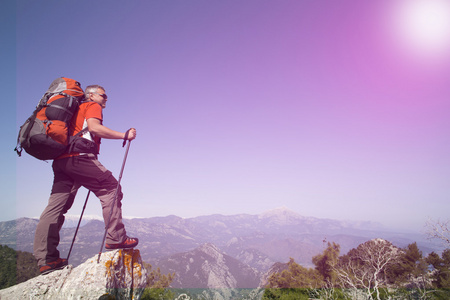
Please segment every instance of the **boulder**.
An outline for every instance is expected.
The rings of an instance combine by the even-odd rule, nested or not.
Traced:
[[[46,275],[41,275],[15,286],[0,290],[0,299],[10,300],[15,299],[35,299],[39,300],[50,299],[62,299],[72,300],[79,299],[88,300],[109,299],[140,299],[147,283],[147,271],[144,266],[138,249],[130,249],[128,250],[118,250],[102,253],[99,263],[97,263],[98,255],[94,256],[75,268],[69,264],[64,269],[55,271]]]

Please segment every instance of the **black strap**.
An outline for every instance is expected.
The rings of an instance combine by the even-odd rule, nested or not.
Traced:
[[[81,136],[87,132],[88,132],[88,127],[86,127],[84,128],[76,134],[73,136]]]
[[[47,107],[51,107],[63,110],[72,117],[73,116],[73,112],[70,111],[64,107],[60,106],[61,105],[52,104],[48,104]]]
[[[73,142],[75,138],[80,137],[86,133],[87,131],[88,133],[88,127],[85,127],[76,134],[73,136],[68,139],[70,139],[69,142],[70,143],[69,147],[67,151],[67,153],[72,153],[73,149],[75,145],[75,143]]]
[[[131,129],[131,128],[127,130],[125,134],[122,147],[124,147],[126,143],[127,139],[128,141],[128,136]]]

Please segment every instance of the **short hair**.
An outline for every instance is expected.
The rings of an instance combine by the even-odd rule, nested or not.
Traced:
[[[97,89],[101,89],[105,91],[106,93],[106,91],[102,86],[98,85],[90,85],[85,88],[85,94],[87,95],[89,93],[93,93],[97,92]]]

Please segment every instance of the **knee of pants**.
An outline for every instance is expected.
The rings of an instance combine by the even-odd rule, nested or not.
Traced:
[[[105,193],[101,193],[101,192],[95,195],[102,201],[103,206],[108,206],[112,205],[113,201],[115,201],[117,206],[121,207],[121,201],[123,198],[123,194],[121,190],[120,185],[119,188],[116,194],[116,190],[112,190]]]
[[[118,193],[117,194],[116,202],[116,206],[121,207],[122,205],[123,194],[121,190],[119,189]]]
[[[68,212],[68,211],[72,206],[73,205],[76,194],[70,194],[66,203],[63,208],[62,214],[64,214]]]

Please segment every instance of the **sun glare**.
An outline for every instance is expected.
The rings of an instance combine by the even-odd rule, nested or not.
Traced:
[[[401,44],[403,48],[412,53],[418,54],[422,56],[435,57],[444,55],[448,55],[450,48],[450,0],[404,0],[402,1],[397,1],[391,15],[394,26],[391,28],[394,32],[396,42]]]

